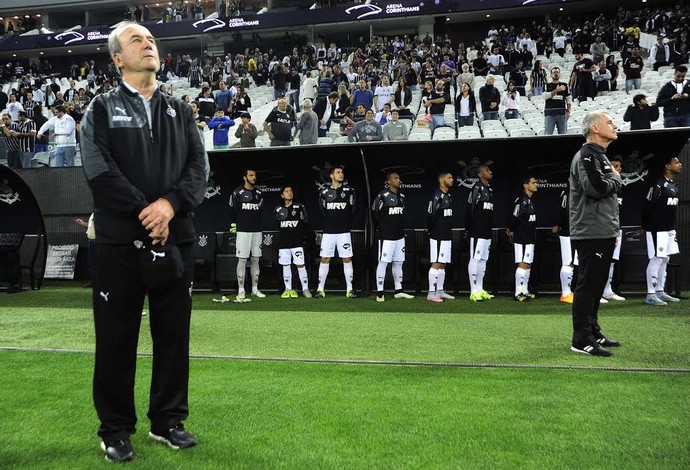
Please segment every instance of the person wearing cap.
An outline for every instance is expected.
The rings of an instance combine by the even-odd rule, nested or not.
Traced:
[[[240,148],[249,148],[256,147],[256,139],[258,135],[258,131],[255,125],[251,123],[251,115],[247,112],[243,112],[241,115],[241,125],[237,129],[234,136],[240,139]]]

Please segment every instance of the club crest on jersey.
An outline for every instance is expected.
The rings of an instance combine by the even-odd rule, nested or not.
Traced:
[[[208,245],[208,236],[206,235],[200,235],[198,239],[198,244],[200,247],[204,247]]]
[[[265,234],[263,240],[263,245],[266,246],[271,246],[273,243],[273,235],[271,234]]]

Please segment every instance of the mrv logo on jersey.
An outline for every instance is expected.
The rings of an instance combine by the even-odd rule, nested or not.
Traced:
[[[242,203],[242,206],[241,206],[243,210],[260,210],[260,204],[252,203]]]
[[[328,202],[326,208],[328,209],[339,210],[343,210],[347,208],[347,203],[341,202]]]
[[[282,228],[296,228],[298,225],[299,221],[295,220],[296,221],[288,220],[283,220],[285,221],[281,221],[280,226]]]
[[[389,215],[402,215],[403,213],[403,208],[401,207],[392,207],[390,208],[389,209]]]

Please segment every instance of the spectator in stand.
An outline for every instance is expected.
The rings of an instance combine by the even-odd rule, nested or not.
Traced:
[[[222,79],[219,83],[219,90],[215,96],[215,102],[216,106],[222,109],[227,116],[231,115],[232,111],[232,101],[234,97],[233,91],[227,88],[227,83]]]
[[[505,119],[518,119],[520,116],[519,108],[520,104],[520,95],[518,92],[514,82],[512,80],[508,82],[506,89],[502,95],[501,104],[505,110]]]
[[[46,132],[52,131],[54,136],[55,148],[54,154],[55,166],[59,167],[66,166],[74,166],[76,151],[76,124],[73,118],[68,114],[64,105],[59,105],[55,107],[55,116],[49,119],[39,130],[36,137],[40,139]]]
[[[609,53],[609,49],[606,44],[602,40],[602,35],[597,35],[594,43],[591,44],[590,49],[590,53],[592,56],[592,62],[597,64],[605,59],[605,55]]]
[[[340,121],[340,136],[347,136],[352,129],[355,125],[354,117],[355,113],[353,106],[349,106],[345,111],[344,115]]]
[[[313,111],[317,117],[318,137],[326,137],[328,131],[330,127],[332,120],[337,117],[337,104],[339,100],[339,96],[337,92],[333,92],[327,97],[321,97],[317,99],[316,103],[313,107]],[[310,101],[310,110],[312,107]]]
[[[295,124],[295,120],[292,114],[288,112],[288,104],[286,98],[279,98],[277,108],[271,111],[263,124],[263,128],[267,133],[271,142],[269,146],[289,146],[292,136],[292,129]]]
[[[423,106],[427,107],[429,115],[431,116],[430,127],[431,134],[433,135],[435,128],[447,125],[445,124],[444,114],[446,103],[450,102],[449,94],[445,90],[445,83],[443,79],[438,79],[436,82],[436,87],[433,91],[428,99],[423,104]]]
[[[374,120],[374,113],[372,109],[367,109],[365,115],[365,119],[356,123],[352,130],[348,133],[348,140],[351,142],[360,142],[383,141],[383,133],[381,125]]]
[[[36,104],[33,109],[34,121],[36,125],[36,129],[40,129],[48,120],[43,114],[43,109],[40,104]],[[40,139],[38,138],[35,139],[35,152],[49,152],[48,141],[48,135],[43,135]]]
[[[463,82],[461,86],[461,91],[455,100],[455,108],[457,116],[457,123],[458,127],[473,126],[474,124],[474,118],[476,114],[476,100],[473,92],[470,86],[467,82]]]
[[[472,62],[472,66],[473,72],[475,76],[481,76],[486,77],[489,72],[489,65],[487,60],[486,55],[483,49]]]
[[[389,122],[391,118],[391,107],[390,103],[386,103],[383,108],[384,109],[376,114],[374,120],[383,126]]]
[[[542,96],[544,88],[547,82],[546,70],[543,68],[541,59],[534,62],[534,67],[530,76],[530,86],[532,90],[532,94],[535,96]]]
[[[215,112],[216,105],[215,100],[212,94],[210,87],[204,86],[201,92],[196,100],[199,104],[199,113],[204,117],[207,122],[212,118]]]
[[[319,118],[316,113],[312,110],[312,105],[311,100],[305,99],[302,104],[303,111],[298,121],[294,130],[293,138],[296,137],[299,131],[299,141],[300,145],[308,145],[317,143],[319,137],[321,137],[321,130],[319,124]],[[326,136],[325,131],[322,137]]]
[[[458,95],[462,89],[462,83],[468,83],[469,87],[473,89],[475,81],[475,76],[470,70],[470,65],[467,63],[463,63],[461,66],[462,72],[457,77],[456,84],[456,88],[458,91]]]
[[[374,111],[381,111],[385,104],[390,104],[394,99],[394,92],[392,87],[389,83],[389,77],[385,74],[381,79],[381,85],[377,87],[375,92],[373,101],[374,107],[373,106]]]
[[[228,149],[229,145],[229,137],[228,139],[229,129],[235,125],[234,121],[225,115],[223,108],[216,108],[215,114],[208,124],[209,129],[213,130],[213,149]]]
[[[404,141],[408,139],[408,131],[406,125],[402,123],[399,119],[399,111],[395,109],[391,111],[391,118],[389,122],[384,125],[382,129],[384,141]]]
[[[561,29],[557,29],[554,33],[553,38],[553,45],[554,51],[562,57],[564,57],[566,49],[566,44],[567,38],[563,33]]]
[[[599,63],[599,67],[596,71],[592,72],[592,76],[595,84],[595,90],[597,94],[606,94],[610,91],[611,81],[611,73],[606,66],[606,62],[602,60]]]
[[[523,61],[520,59],[518,59],[515,64],[515,68],[509,72],[509,80],[515,84],[516,89],[520,96],[526,96],[526,92],[527,76],[523,68]]]
[[[305,79],[301,86],[300,95],[306,99],[310,99],[313,103],[317,96],[318,87],[318,83],[315,77],[316,71],[308,71]]]
[[[479,91],[479,99],[481,104],[483,117],[484,120],[499,120],[498,108],[501,98],[499,90],[494,86],[495,80],[493,75],[489,74],[486,79],[486,83]]]
[[[336,117],[340,117],[344,115],[346,109],[351,105],[352,97],[346,84],[342,83],[338,87],[337,95],[338,93],[339,97],[336,108]]]
[[[13,92],[9,97],[9,102],[7,105],[7,111],[10,116],[12,121],[14,122],[18,120],[19,112],[25,110],[21,103],[17,101],[17,95]]]
[[[9,114],[5,112],[2,116],[2,125],[0,125],[0,130],[3,134],[5,139],[5,144],[7,151],[7,167],[14,169],[18,169],[22,168],[22,160],[19,145],[19,139],[14,134],[19,131],[21,125],[17,122],[13,122]]]
[[[633,97],[633,104],[628,107],[623,117],[623,121],[631,123],[630,130],[651,129],[651,122],[659,120],[659,110],[656,104],[650,106],[647,101],[647,97],[643,94],[638,94]]]
[[[364,106],[365,109],[370,109],[373,105],[373,93],[368,89],[365,80],[359,80],[358,84],[359,88],[354,91],[353,95],[353,99],[352,103],[353,107],[357,108],[360,104]]]
[[[665,35],[658,35],[657,38],[657,42],[651,48],[649,57],[650,65],[654,71],[658,71],[659,67],[664,66],[668,66],[670,62],[670,48],[668,44],[664,42]]]
[[[567,121],[570,115],[572,103],[571,96],[568,90],[568,85],[560,80],[560,69],[557,67],[552,67],[551,72],[551,80],[547,85],[543,95],[545,100],[544,108],[545,120],[545,135],[552,135],[556,127],[559,135],[567,134]]]
[[[404,77],[400,77],[398,81],[398,86],[394,94],[393,101],[398,112],[399,116],[403,116],[408,117],[412,115],[412,113],[409,108],[412,100],[412,91],[407,85],[406,79]]]
[[[609,55],[606,60],[606,67],[609,71],[611,75],[609,90],[612,91],[617,91],[617,79],[619,75],[619,68],[613,55]]]
[[[294,107],[296,111],[299,111],[299,104],[301,81],[301,76],[296,68],[292,68],[290,74],[287,79],[287,83],[289,88],[289,91],[287,95],[289,99],[289,103]]]
[[[673,41],[673,65],[679,65],[684,64],[689,62],[690,52],[690,43],[688,40],[688,35],[687,31],[682,31],[677,39]]]
[[[256,147],[256,139],[258,135],[258,131],[256,127],[251,122],[251,115],[247,112],[243,112],[241,115],[241,125],[239,125],[234,136],[240,139],[240,148],[249,148]]]
[[[598,67],[593,63],[591,59],[584,57],[584,54],[582,50],[578,50],[575,54],[576,63],[575,64],[572,71],[569,83],[570,87],[573,91],[573,96],[580,102],[585,101],[588,99],[593,99],[595,95],[595,88],[592,74]]]
[[[673,80],[662,86],[657,96],[656,105],[664,108],[664,128],[685,127],[690,126],[690,83],[686,82],[687,66],[680,65],[675,68]]]
[[[644,64],[642,57],[640,55],[640,51],[639,47],[633,47],[631,56],[625,59],[623,63],[624,72],[626,76],[626,91],[628,94],[632,90],[641,89],[641,74]]]

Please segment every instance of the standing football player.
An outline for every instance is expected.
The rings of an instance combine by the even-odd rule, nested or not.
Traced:
[[[486,271],[486,267],[489,255],[493,225],[493,216],[494,212],[493,201],[493,191],[490,185],[493,174],[490,168],[483,164],[476,169],[479,180],[474,184],[468,200],[468,211],[466,219],[466,228],[470,238],[470,258],[468,268],[471,289],[470,300],[475,301],[491,300],[494,296],[488,293],[483,286],[483,281]]]
[[[283,268],[283,278],[285,285],[285,290],[280,298],[297,298],[297,292],[292,289],[292,271],[291,264],[294,263],[298,271],[304,297],[311,298],[312,296],[308,288],[308,277],[306,269],[303,244],[305,225],[309,220],[305,206],[293,201],[293,188],[288,185],[282,188],[281,193],[283,204],[277,206],[274,211],[274,216],[279,225],[279,263]]]
[[[256,187],[257,176],[255,169],[247,168],[243,177],[244,183],[236,188],[231,195],[229,203],[231,211],[231,218],[234,222],[231,226],[231,232],[236,231],[236,244],[238,293],[236,301],[241,302],[249,301],[245,293],[245,278],[247,261],[250,260],[250,271],[252,286],[252,295],[261,298],[267,297],[258,289],[259,273],[259,260],[262,254],[261,246],[262,240],[262,234],[260,226],[260,213],[263,202],[263,195],[261,190]]]
[[[319,206],[324,218],[324,227],[320,250],[321,262],[319,268],[319,282],[315,298],[325,298],[325,285],[329,270],[330,262],[336,251],[342,260],[346,287],[346,297],[351,298],[356,297],[353,288],[353,268],[352,261],[353,253],[351,232],[352,221],[356,208],[355,190],[344,183],[345,177],[343,166],[337,165],[332,167],[329,175],[331,182],[322,187],[319,194]]]
[[[448,171],[442,171],[438,176],[439,188],[435,190],[432,200],[428,203],[427,224],[430,240],[430,258],[431,266],[428,273],[429,285],[429,292],[427,296],[427,301],[438,303],[448,300],[454,300],[455,297],[445,292],[444,287],[446,265],[451,262],[452,246],[452,226],[453,216],[452,201],[449,192],[454,182],[452,174]]]
[[[522,179],[523,192],[515,201],[512,215],[506,232],[514,244],[515,262],[517,266],[515,276],[515,300],[521,302],[533,300],[535,295],[529,292],[528,287],[531,271],[531,265],[534,259],[534,247],[536,235],[536,226],[537,216],[532,197],[538,190],[538,183],[535,177],[527,176]]]
[[[403,274],[403,264],[405,260],[404,218],[405,196],[400,192],[401,182],[399,174],[395,172],[391,172],[386,175],[386,188],[379,193],[372,204],[372,212],[375,224],[378,228],[378,264],[376,272],[377,292],[377,302],[385,302],[384,289],[385,278],[388,265],[392,263],[392,272],[395,290],[394,298],[413,299],[412,295],[405,293],[402,286]]]

